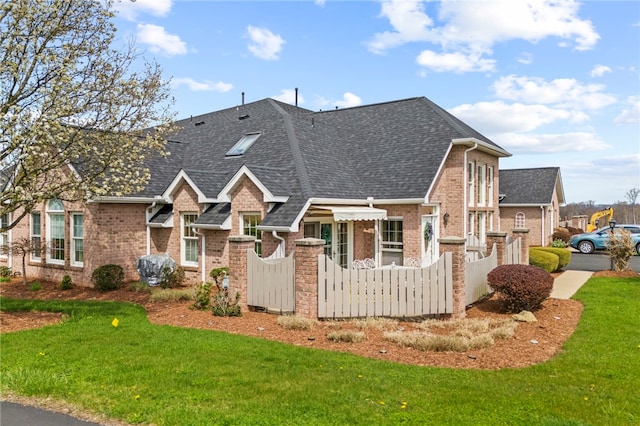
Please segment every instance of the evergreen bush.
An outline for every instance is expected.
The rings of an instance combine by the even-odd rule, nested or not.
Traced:
[[[112,291],[124,287],[124,271],[121,266],[113,264],[107,264],[99,267],[94,270],[91,277],[91,280],[95,288],[100,291]]]
[[[550,273],[551,272],[558,270],[560,259],[558,255],[554,253],[544,251],[539,247],[531,247],[529,250],[529,264],[536,267],[540,268]]]

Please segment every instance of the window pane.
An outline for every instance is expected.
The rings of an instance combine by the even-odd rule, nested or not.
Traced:
[[[77,214],[73,216],[73,236],[76,238],[83,238],[83,215],[81,215]]]
[[[50,243],[50,255],[52,259],[57,260],[64,260],[65,256],[65,244],[64,233],[65,229],[64,222],[64,214],[50,214],[50,226],[51,224],[50,235],[51,240]]]

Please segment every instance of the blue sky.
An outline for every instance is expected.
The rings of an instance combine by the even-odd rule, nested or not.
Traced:
[[[133,38],[146,57],[159,62],[171,84],[178,119],[239,105],[244,91],[246,103],[269,97],[293,104],[298,87],[298,105],[312,110],[327,110],[423,96],[442,106],[514,155],[501,161],[501,169],[560,166],[567,203],[593,200],[597,205],[626,200],[625,194],[632,188],[640,188],[640,1],[461,0],[449,1],[392,0],[388,1],[246,1],[122,0],[115,3],[119,13],[115,21],[121,39]]]

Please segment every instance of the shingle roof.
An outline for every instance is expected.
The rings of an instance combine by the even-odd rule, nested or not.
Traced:
[[[308,200],[312,198],[336,198],[365,200],[369,197],[380,199],[424,198],[453,140],[474,138],[499,152],[507,153],[491,141],[424,97],[419,97],[378,104],[322,112],[314,112],[271,99],[266,99],[178,121],[179,130],[171,136],[167,148],[171,154],[167,159],[153,158],[147,164],[151,171],[151,183],[137,196],[152,197],[163,193],[181,168],[206,197],[214,199],[241,167],[246,166],[274,196],[288,197],[289,201],[275,209],[263,219],[262,226],[291,226]],[[260,132],[261,136],[242,156],[226,157],[226,153],[245,133]]]
[[[547,205],[551,203],[553,198],[554,190],[558,189],[558,195],[560,203],[564,203],[564,197],[559,167],[548,167],[545,168],[508,169],[499,171],[499,193],[504,195],[504,199],[499,204],[503,206],[510,205]]]

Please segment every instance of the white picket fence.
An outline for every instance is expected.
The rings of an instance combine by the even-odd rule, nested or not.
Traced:
[[[497,266],[497,252],[496,247],[494,244],[491,254],[484,258],[465,263],[465,304],[468,305],[473,303],[479,300],[491,291],[487,282],[487,274]]]
[[[513,239],[508,236],[506,244],[506,255],[505,264],[521,264],[521,249],[522,239],[520,238]]]
[[[269,260],[262,259],[252,250],[248,250],[247,263],[247,304],[251,306],[264,308],[270,311],[279,312],[294,312],[295,308],[295,278],[294,257],[292,253],[289,257]]]
[[[445,253],[432,265],[422,268],[398,267],[394,268],[350,269],[342,268],[325,255],[320,255],[318,261],[318,304],[319,318],[395,317],[413,317],[453,313],[452,253]]]

